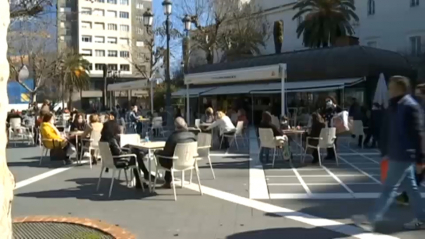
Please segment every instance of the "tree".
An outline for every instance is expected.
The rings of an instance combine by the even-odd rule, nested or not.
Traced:
[[[52,1],[50,0],[10,0],[8,4],[10,8],[10,13],[9,14],[11,20],[19,18],[23,18],[34,17],[41,14],[46,8],[47,7],[51,7],[52,5]],[[6,2],[4,5],[5,6]]]
[[[301,16],[305,16],[304,19],[297,28],[298,39],[302,34],[303,38],[303,44],[307,47],[314,48],[327,47],[334,43],[338,37],[352,35],[354,34],[354,30],[350,22],[352,19],[358,21],[359,19],[355,12],[354,0],[301,0],[292,9],[299,11],[293,16],[293,20],[297,19]]]
[[[72,96],[74,91],[81,91],[87,89],[90,81],[89,72],[90,62],[83,58],[82,54],[79,54],[73,50],[68,50],[63,53],[60,58],[58,62],[59,66],[56,66],[59,70],[62,77],[62,86],[61,84],[62,89],[67,89],[69,98],[68,101],[68,108],[72,109]]]
[[[268,25],[264,15],[261,13],[261,9],[253,2],[241,4],[239,0],[196,0],[194,4],[192,0],[184,0],[182,6],[183,12],[191,17],[196,29],[190,33],[191,52],[198,50],[203,52],[205,56],[205,60],[207,64],[212,64],[218,61],[230,60],[248,55],[257,54],[260,52],[259,46],[263,46],[269,35],[267,31]]]

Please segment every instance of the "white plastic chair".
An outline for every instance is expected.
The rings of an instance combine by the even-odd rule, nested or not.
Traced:
[[[34,139],[32,130],[26,127],[22,126],[22,122],[21,118],[11,118],[9,124],[10,122],[9,133],[8,131],[10,141],[28,141],[29,144],[35,142]]]
[[[354,120],[353,123],[352,135],[353,135],[357,136],[353,139],[356,140],[358,140],[361,135],[362,137],[362,141],[366,140],[365,139],[365,136],[364,131],[365,127],[363,126],[363,122],[360,120]],[[363,149],[363,142],[361,142],[361,146]]]
[[[260,149],[260,153],[261,151],[261,149],[264,148],[273,149],[273,154],[272,167],[274,167],[276,154],[276,150],[281,151],[282,156],[283,158],[283,149],[278,148],[277,145],[272,129],[268,128],[259,128]],[[258,156],[261,157],[261,155]]]
[[[243,134],[244,124],[243,126],[243,121],[238,121],[237,123],[235,132],[232,134],[227,134],[229,135],[223,134],[221,135],[220,150],[224,139],[224,138],[228,138],[232,139],[232,140],[229,145],[229,147],[230,147],[235,143],[238,150],[239,150],[237,139],[240,138],[244,139],[243,140],[243,144],[245,147],[245,139]]]
[[[304,163],[306,154],[307,154],[307,149],[310,148],[316,149],[318,152],[319,165],[322,166],[321,159],[320,149],[325,149],[332,148],[334,151],[335,156],[337,165],[339,165],[339,160],[337,154],[335,145],[336,133],[336,128],[332,127],[330,128],[323,128],[320,133],[320,137],[307,137],[306,140],[306,145],[304,154],[302,158],[302,163]],[[310,140],[313,139],[318,140],[318,142],[317,146],[311,145],[309,144],[309,140]]]
[[[92,168],[92,156],[91,152],[94,151],[95,160],[99,152],[99,143],[101,136],[101,132],[97,131],[92,131],[90,134],[90,139],[82,139],[82,147],[80,151],[80,161],[83,157],[85,149],[90,155],[90,168]]]
[[[195,126],[196,128],[200,128],[200,124],[201,120],[199,119],[195,119]]]
[[[50,149],[49,149],[44,146],[44,142],[50,142],[53,140],[47,139],[42,139],[41,137],[40,141],[40,145],[42,149],[41,154],[39,161],[39,165],[43,164],[42,163],[43,158],[48,156],[48,155],[50,151]]]
[[[173,157],[169,157],[161,156],[157,155],[158,158],[163,158],[173,160],[173,166],[169,169],[163,167],[158,163],[156,171],[156,175],[158,175],[158,170],[163,169],[166,171],[170,171],[172,176],[172,184],[174,196],[174,199],[177,200],[174,179],[175,181],[174,172],[181,171],[183,176],[185,171],[195,169],[197,176],[199,189],[201,195],[203,195],[201,185],[198,166],[197,165],[197,159],[196,161],[197,153],[197,142],[192,142],[188,143],[179,143],[176,145]],[[182,177],[182,185],[183,187],[184,177]],[[154,185],[156,185],[156,181],[157,177],[156,176]]]
[[[162,126],[163,121],[162,118],[163,117],[154,117],[152,120],[152,126],[150,127],[150,131],[153,136],[154,134],[155,129],[157,132],[157,134],[161,134],[163,138],[164,136],[165,138],[164,130]]]
[[[198,145],[197,151],[198,157],[197,155],[196,160],[201,160],[205,159],[208,160],[213,177],[213,179],[215,179],[215,175],[211,161],[210,154],[210,150],[212,142],[212,135],[208,133],[200,133],[197,135],[197,139]],[[192,181],[192,171],[191,169],[190,178],[190,184]]]
[[[101,155],[102,161],[102,165],[100,174],[96,189],[98,192],[100,185],[100,184],[102,177],[103,172],[105,168],[109,168],[112,172],[112,178],[109,191],[109,198],[111,195],[116,171],[119,171],[118,178],[120,178],[121,169],[122,170],[124,170],[127,185],[128,185],[128,181],[127,174],[124,168],[117,168],[114,162],[114,159],[118,159],[129,158],[134,157],[135,161],[135,165],[128,165],[128,169],[130,169],[131,175],[131,180],[129,181],[132,181],[133,175],[133,169],[135,169],[138,174],[142,188],[144,192],[144,188],[139,169],[137,161],[137,156],[134,154],[129,154],[116,156],[112,156],[109,145],[107,142],[99,142],[99,150]]]

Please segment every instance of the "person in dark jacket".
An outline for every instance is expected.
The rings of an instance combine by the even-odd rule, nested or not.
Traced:
[[[262,119],[260,124],[259,127],[260,128],[272,129],[274,138],[275,137],[278,136],[283,136],[283,132],[277,126],[272,123],[272,116],[270,112],[268,111],[264,111],[262,114]],[[261,162],[268,162],[269,160],[269,155],[270,149],[268,148],[261,148],[259,158]]]
[[[328,127],[332,127],[332,121],[335,116],[339,113],[342,112],[342,108],[338,106],[336,101],[334,97],[330,96],[329,96],[325,98],[325,100],[326,108],[321,112],[322,116],[327,124]],[[334,148],[328,148],[327,151],[327,155],[325,159],[328,160],[335,160],[335,153],[333,149]],[[337,144],[337,139],[335,139],[334,143]]]
[[[309,135],[307,135],[307,137],[316,138],[320,137],[321,130],[326,127],[326,125],[322,117],[317,113],[313,113],[312,116],[312,124],[311,129]],[[312,153],[313,159],[312,163],[314,164],[319,162],[319,153],[317,149],[314,149]],[[312,146],[317,146],[319,142],[319,140],[315,139],[309,139],[308,144]]]
[[[108,142],[111,152],[113,156],[118,156],[123,154],[127,154],[127,152],[123,152],[120,146],[119,139],[120,141],[119,135],[121,131],[120,125],[116,119],[117,115],[116,112],[113,111],[108,114],[108,120],[103,125],[101,133],[101,137],[100,141],[104,142]],[[138,149],[133,148],[131,152],[132,154],[136,154],[137,158],[137,162],[139,167],[144,175],[144,179],[147,180],[149,179],[149,173],[144,163],[143,159],[147,153],[143,151]],[[135,165],[134,158],[126,159],[122,158],[120,159],[114,159],[114,163],[119,167],[126,167],[129,165]],[[136,178],[136,188],[141,188],[139,177],[139,173],[136,171],[134,171],[134,175]],[[155,176],[151,176],[151,181],[155,180]],[[106,168],[106,173],[108,170]]]
[[[353,217],[353,221],[359,226],[369,230],[374,228],[377,222],[382,221],[385,213],[396,196],[399,187],[406,190],[411,202],[416,218],[411,222],[404,224],[404,228],[410,230],[421,229],[425,229],[425,210],[415,177],[415,173],[422,171],[424,167],[425,145],[425,136],[424,113],[420,105],[413,98],[409,93],[410,85],[410,80],[402,76],[394,76],[390,78],[389,91],[391,97],[389,107],[385,113],[385,120],[383,124],[380,147],[383,158],[388,159],[389,167],[386,179],[383,186],[383,191],[377,200],[373,209],[367,217],[362,215]]]
[[[370,147],[372,148],[376,148],[379,143],[380,130],[382,122],[382,117],[383,111],[379,103],[374,103],[372,107],[369,123],[367,131],[366,140],[365,138],[364,144],[367,148],[371,137],[372,139],[372,143]]]
[[[182,117],[177,117],[174,122],[175,127],[175,131],[169,136],[167,140],[163,150],[157,151],[155,153],[156,156],[160,165],[166,168],[171,169],[173,162],[171,159],[160,157],[162,156],[169,157],[173,157],[175,149],[178,143],[188,143],[197,141],[197,137],[193,133],[188,131],[187,125],[185,121]],[[162,187],[167,189],[171,188],[172,175],[170,171],[166,171],[164,179],[166,183]]]

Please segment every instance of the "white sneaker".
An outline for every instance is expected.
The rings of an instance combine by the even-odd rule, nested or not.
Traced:
[[[409,223],[405,223],[403,227],[407,230],[416,230],[425,229],[425,225],[424,221],[421,221],[416,218],[414,219],[410,222]]]
[[[370,222],[368,218],[364,215],[354,215],[353,217],[352,215],[352,220],[356,226],[357,226],[367,231],[373,232],[375,230],[375,226],[374,223]]]

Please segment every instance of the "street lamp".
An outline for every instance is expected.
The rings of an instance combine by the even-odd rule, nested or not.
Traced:
[[[143,25],[148,29],[152,26],[153,22],[153,14],[150,8],[148,8],[146,12],[143,15]]]
[[[166,92],[166,99],[167,123],[167,127],[170,127],[172,123],[172,118],[173,112],[172,114],[171,97],[171,89],[170,68],[170,17],[172,10],[172,2],[169,0],[164,0],[162,3],[163,9],[166,16],[166,23],[165,21],[166,29],[166,37],[167,41],[166,42],[167,46],[166,57],[166,87],[167,85]]]
[[[112,80],[113,85],[115,82],[116,84],[116,79],[120,78],[121,71],[119,70],[108,70],[107,74]],[[113,91],[111,91],[109,95],[110,97],[110,99],[109,104],[110,104],[109,108],[112,109],[114,107],[115,99],[115,92]]]
[[[28,66],[23,65],[19,71],[18,76],[19,81],[23,81],[27,79],[28,79],[29,75],[29,71],[27,67]]]
[[[191,29],[192,20],[190,16],[189,15],[185,15],[185,16],[182,20],[183,24],[184,22],[185,29],[187,32],[188,33]]]

